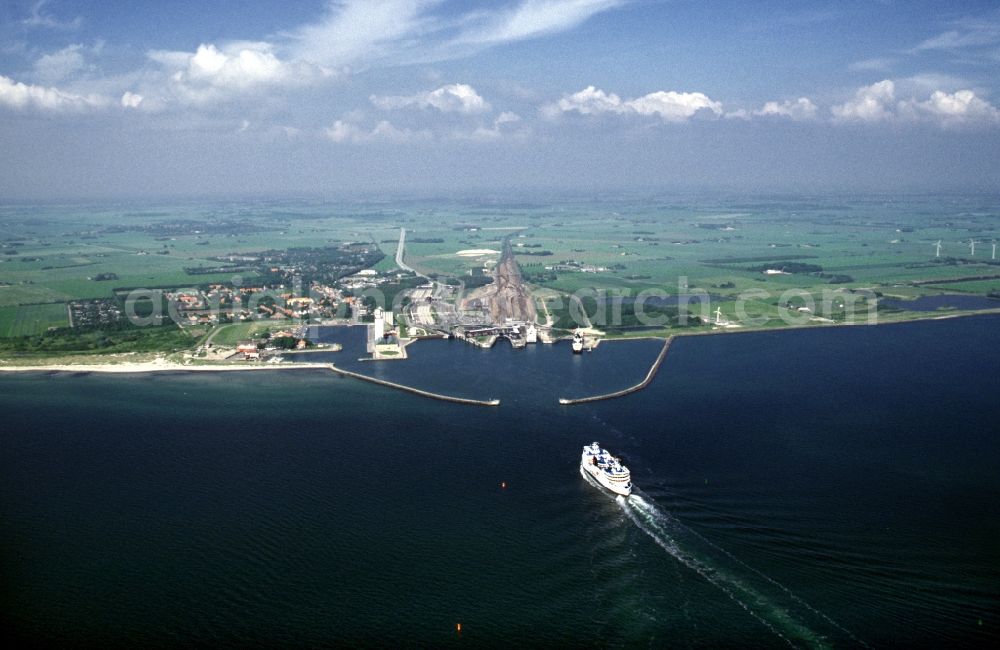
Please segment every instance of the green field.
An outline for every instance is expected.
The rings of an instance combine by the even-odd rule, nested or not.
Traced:
[[[235,323],[219,326],[214,336],[212,336],[211,341],[214,346],[227,347],[235,347],[239,341],[258,337],[265,332],[272,330],[277,330],[282,328],[281,323],[254,321],[251,322]]]
[[[14,337],[34,335],[44,332],[51,327],[67,327],[69,323],[66,303],[47,304],[0,307],[0,337]]]
[[[234,275],[251,282],[254,274],[245,272],[189,275],[185,267],[214,267],[224,264],[212,257],[294,247],[312,247],[347,241],[369,241],[398,236],[397,214],[363,206],[253,203],[245,205],[209,204],[148,205],[109,209],[92,205],[44,207],[0,206],[0,307],[112,297],[116,288],[187,287],[232,280]],[[102,274],[115,274],[116,280],[96,280]]]
[[[123,287],[188,287],[233,280],[253,281],[246,271],[190,276],[184,268],[223,266],[218,257],[294,247],[311,247],[344,242],[377,242],[387,256],[375,266],[381,272],[392,272],[400,226],[407,229],[406,262],[423,273],[461,278],[487,267],[498,256],[464,257],[455,254],[462,249],[501,249],[505,237],[511,237],[519,263],[538,288],[566,297],[576,292],[632,296],[651,289],[667,295],[704,291],[726,318],[736,317],[736,299],[751,290],[757,295],[744,303],[748,315],[762,317],[764,326],[782,326],[790,292],[806,292],[818,305],[831,291],[863,289],[906,298],[954,293],[981,295],[1000,290],[1000,261],[991,259],[991,243],[1000,237],[1000,198],[985,196],[760,197],[679,195],[587,200],[558,197],[511,203],[494,200],[464,200],[349,202],[289,201],[153,204],[108,207],[89,204],[45,207],[0,206],[0,337],[16,337],[66,325],[65,304],[73,300],[110,297]],[[254,327],[233,326],[220,332],[214,342],[227,345],[247,336]],[[764,275],[764,269],[793,269],[786,275]],[[972,258],[969,238],[981,242]],[[942,241],[941,257],[936,257],[936,241]]]
[[[126,323],[122,326],[103,329],[91,329],[83,331],[71,330],[67,328],[44,332],[37,335],[0,338],[0,352],[13,355],[60,356],[80,354],[95,354],[150,352],[175,352],[191,348],[202,332],[182,330],[172,324],[155,327],[133,327]]]
[[[934,285],[930,285],[931,288],[951,293],[969,293],[974,294],[991,293],[1000,293],[1000,278],[989,280],[977,280]]]

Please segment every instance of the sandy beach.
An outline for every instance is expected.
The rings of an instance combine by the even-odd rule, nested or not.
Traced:
[[[203,372],[256,371],[276,370],[329,369],[331,364],[311,363],[259,364],[252,365],[220,364],[186,364],[162,360],[143,362],[128,362],[99,364],[95,363],[36,365],[13,365],[0,361],[0,372],[88,372],[111,373],[135,373],[191,371]]]

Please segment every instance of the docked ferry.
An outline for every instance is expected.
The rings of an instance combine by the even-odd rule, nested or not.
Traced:
[[[582,353],[584,346],[584,338],[582,334],[578,331],[576,331],[572,340],[572,350],[574,354]]]
[[[583,448],[581,459],[581,473],[585,472],[599,484],[612,492],[625,496],[630,495],[632,488],[630,477],[630,471],[606,450],[601,448],[597,441]]]

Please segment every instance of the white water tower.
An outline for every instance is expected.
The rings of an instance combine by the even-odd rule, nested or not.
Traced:
[[[381,307],[377,307],[374,313],[374,339],[377,341],[383,339],[385,332],[385,313]]]

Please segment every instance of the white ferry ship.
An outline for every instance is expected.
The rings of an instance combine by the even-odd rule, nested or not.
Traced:
[[[601,448],[597,441],[590,445],[584,446],[581,458],[581,473],[585,472],[602,486],[615,493],[625,496],[630,495],[632,488],[630,477],[630,471],[606,450]]]
[[[578,354],[583,351],[584,343],[584,338],[582,334],[578,331],[576,331],[572,340],[572,349],[573,353]]]

